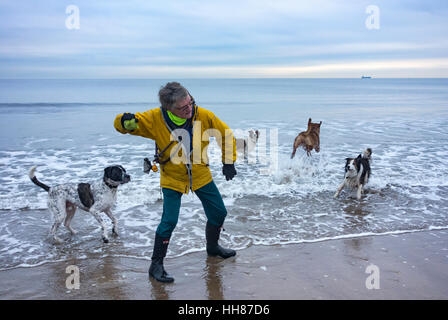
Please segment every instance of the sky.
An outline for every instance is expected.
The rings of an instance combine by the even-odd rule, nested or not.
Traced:
[[[114,1],[110,0],[83,1],[79,0],[0,0],[0,79],[23,78],[183,78],[356,78],[365,75],[382,78],[437,77],[448,77],[448,0],[390,0],[386,1],[362,0],[318,0],[310,1],[288,0],[141,0]]]

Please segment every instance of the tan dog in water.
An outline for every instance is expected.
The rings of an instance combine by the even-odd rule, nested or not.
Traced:
[[[320,152],[320,128],[322,121],[319,123],[311,123],[312,119],[309,118],[307,131],[302,132],[295,138],[293,146],[293,151],[291,155],[291,160],[295,155],[296,151],[299,146],[302,146],[306,151],[309,157],[313,148],[316,152]]]
[[[250,152],[255,149],[259,136],[259,131],[257,130],[250,130],[249,133],[249,137],[247,138],[237,138],[236,141],[236,151],[242,153],[245,159],[246,159],[249,153]]]

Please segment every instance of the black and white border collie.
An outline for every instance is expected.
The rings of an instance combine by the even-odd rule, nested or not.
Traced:
[[[361,156],[361,154],[356,158],[346,158],[344,181],[340,185],[334,196],[336,199],[345,187],[352,189],[357,189],[357,200],[361,199],[361,194],[364,193],[363,187],[367,184],[371,173],[370,163],[371,159],[372,150],[368,147]]]

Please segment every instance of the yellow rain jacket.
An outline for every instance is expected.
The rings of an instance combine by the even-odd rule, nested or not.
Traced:
[[[142,113],[136,113],[135,116],[138,120],[138,128],[130,132],[121,126],[121,118],[123,114],[118,115],[114,122],[115,129],[121,133],[135,135],[155,140],[157,146],[159,151],[163,150],[173,141],[174,141],[163,154],[161,158],[161,163],[169,158],[171,160],[160,165],[161,171],[160,184],[162,188],[167,188],[184,193],[188,193],[190,188],[193,192],[211,182],[212,178],[208,163],[208,157],[207,153],[210,137],[215,137],[216,141],[221,148],[222,152],[222,162],[228,164],[233,164],[236,160],[236,148],[235,139],[232,132],[226,124],[219,119],[211,112],[205,109],[195,106],[192,122],[193,126],[192,132],[193,148],[189,158],[177,138],[177,130],[172,133],[163,116],[161,108],[152,109]],[[188,167],[191,167],[191,174],[189,174]]]

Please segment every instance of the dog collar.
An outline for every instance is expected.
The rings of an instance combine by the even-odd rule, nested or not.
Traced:
[[[115,186],[110,184],[105,180],[107,179],[103,179],[103,180],[106,185],[107,186],[111,189],[115,189],[119,186]]]

